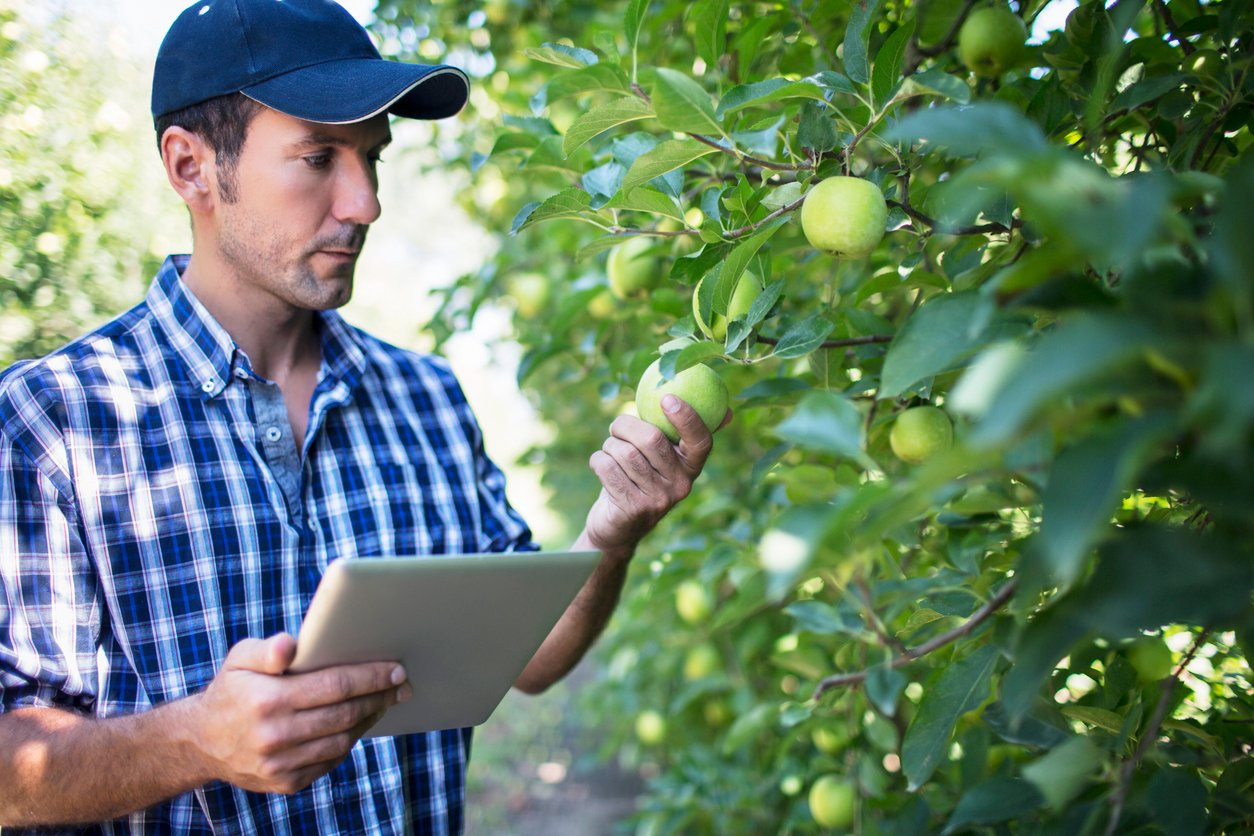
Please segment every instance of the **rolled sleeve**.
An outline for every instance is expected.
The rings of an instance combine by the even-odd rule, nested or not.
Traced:
[[[55,706],[88,712],[97,697],[97,647],[100,630],[100,612],[96,577],[82,540],[73,504],[48,474],[6,436],[0,432],[0,713],[31,706]]]

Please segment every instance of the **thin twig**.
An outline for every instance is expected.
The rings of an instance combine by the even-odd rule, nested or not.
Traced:
[[[892,659],[888,664],[891,669],[900,668],[916,660],[969,634],[1001,608],[1012,596],[1017,586],[1017,579],[1012,579],[1005,584],[989,601],[962,624]],[[816,687],[813,698],[817,700],[829,689],[862,683],[875,669],[868,669],[854,673],[840,674],[825,678]]]
[[[733,147],[729,147],[709,137],[694,133],[687,133],[686,135],[702,143],[735,157],[742,162],[746,162],[764,168],[779,171],[803,171],[810,170],[810,164],[803,164],[799,165],[780,163],[761,159],[741,153]]]
[[[899,654],[904,655],[909,652],[908,648],[896,637],[888,633],[885,626],[875,610],[872,594],[864,578],[860,575],[854,580],[865,607],[866,619],[881,642],[890,647]]]
[[[1180,45],[1186,56],[1191,56],[1195,50],[1193,44],[1186,39],[1175,34],[1175,31],[1178,27],[1168,7],[1168,4],[1162,0],[1155,0],[1154,7],[1161,15],[1167,27],[1169,33]]]
[[[1150,723],[1146,728],[1133,754],[1121,767],[1118,787],[1111,801],[1113,809],[1104,836],[1111,836],[1116,832],[1136,768],[1156,740],[1162,724],[1165,719],[1172,695],[1181,675],[1198,651],[1209,634],[1209,629],[1203,629],[1199,634],[1181,662],[1172,675],[1161,683],[1161,694]]]
[[[723,237],[728,240],[734,240],[750,234],[775,219],[798,209],[804,201],[805,196],[774,211],[758,221],[728,232]]]
[[[911,37],[907,49],[907,57],[903,70],[903,78],[914,74],[924,57],[934,57],[944,52],[951,46],[967,16],[976,4],[977,0],[967,0],[960,12],[954,20],[949,30],[940,42],[928,47],[919,46],[917,38],[917,32]]]

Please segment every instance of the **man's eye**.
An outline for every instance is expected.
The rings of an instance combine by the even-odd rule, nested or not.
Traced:
[[[330,154],[317,154],[307,156],[303,158],[306,163],[310,168],[318,170],[326,168],[331,160]]]

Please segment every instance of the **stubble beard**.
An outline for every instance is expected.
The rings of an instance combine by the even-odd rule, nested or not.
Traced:
[[[334,309],[347,304],[352,294],[356,259],[348,263],[334,265],[326,275],[320,278],[311,263],[320,249],[360,249],[364,243],[368,226],[347,226],[336,234],[320,237],[305,247],[294,257],[289,255],[295,248],[273,229],[255,217],[234,213],[221,229],[220,248],[223,257],[243,282],[252,287],[264,290],[283,302],[301,309],[319,311]]]

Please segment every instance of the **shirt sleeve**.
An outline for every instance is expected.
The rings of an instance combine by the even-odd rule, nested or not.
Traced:
[[[45,472],[6,434],[0,431],[0,713],[31,706],[54,706],[89,712],[97,695],[97,647],[100,630],[100,608],[96,576],[81,536],[73,503]]]

